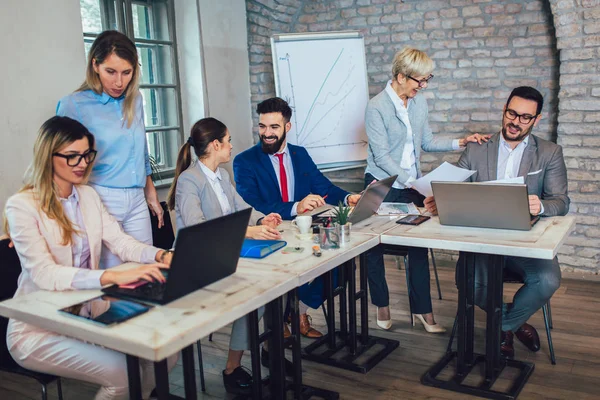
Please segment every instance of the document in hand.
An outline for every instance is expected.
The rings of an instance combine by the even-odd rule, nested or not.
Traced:
[[[463,182],[477,171],[468,170],[457,167],[447,162],[445,162],[437,168],[426,175],[412,182],[412,187],[426,197],[433,196],[433,191],[431,187],[431,181],[454,182]]]

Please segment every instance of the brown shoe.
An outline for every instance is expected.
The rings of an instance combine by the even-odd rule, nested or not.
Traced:
[[[540,341],[538,333],[534,327],[526,323],[524,323],[518,330],[514,332],[515,336],[532,352],[536,352],[540,350]]]
[[[285,322],[284,324],[283,335],[284,339],[286,339],[290,337],[291,335],[291,333],[287,324]]]
[[[308,314],[300,314],[300,333],[304,336],[310,338],[319,338],[323,336],[323,334],[311,326],[312,320]]]
[[[501,331],[501,344],[500,351],[502,356],[506,358],[513,359],[514,357],[514,345],[513,332],[509,331]]]

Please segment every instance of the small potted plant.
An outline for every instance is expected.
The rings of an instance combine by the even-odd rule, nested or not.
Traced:
[[[337,231],[340,245],[344,244],[350,241],[351,226],[352,224],[348,222],[350,211],[351,213],[351,207],[347,206],[344,206],[342,202],[339,202],[337,207],[333,208],[333,221]]]

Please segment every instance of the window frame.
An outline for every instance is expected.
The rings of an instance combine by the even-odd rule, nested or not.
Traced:
[[[170,47],[170,60],[165,60],[165,65],[159,65],[157,69],[163,71],[170,66],[166,61],[170,61],[172,83],[139,83],[139,90],[149,89],[170,89],[174,91],[174,104],[167,105],[163,103],[172,103],[169,96],[163,96],[160,107],[162,116],[168,114],[167,107],[175,107],[174,114],[176,118],[175,124],[148,127],[145,123],[146,143],[150,154],[155,160],[161,156],[170,157],[172,166],[158,165],[158,176],[154,176],[155,169],[153,167],[153,177],[161,181],[172,179],[175,173],[177,155],[180,146],[183,141],[183,117],[180,75],[177,48],[176,25],[174,0],[98,0],[100,8],[100,15],[102,30],[115,29],[123,33],[135,43],[137,49],[146,47],[138,45],[162,45]],[[166,17],[169,39],[156,39],[136,38],[134,32],[133,6],[140,5],[152,8],[157,3],[163,3],[166,8]],[[153,154],[150,150],[150,139],[147,134],[160,133],[165,135],[152,146],[159,150]],[[92,41],[101,33],[83,32],[84,43]],[[174,148],[170,148],[167,136],[174,134],[176,138]]]

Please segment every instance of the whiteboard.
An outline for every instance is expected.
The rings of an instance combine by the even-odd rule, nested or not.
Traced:
[[[365,110],[369,99],[364,41],[359,31],[274,35],[271,40],[276,91],[277,95],[288,102],[293,111],[291,120],[292,126],[287,135],[287,142],[305,147],[318,167],[329,167],[343,165],[355,166],[357,161],[365,161],[367,154],[367,140],[364,121]]]

